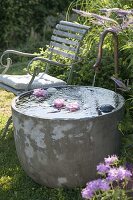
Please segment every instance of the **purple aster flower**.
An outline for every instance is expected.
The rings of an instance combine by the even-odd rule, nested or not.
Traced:
[[[34,95],[37,97],[46,97],[47,95],[47,91],[41,88],[37,88],[39,89],[34,89],[33,94]]]
[[[109,170],[107,180],[112,181],[129,180],[131,178],[132,174],[129,170],[127,170],[123,167],[120,166],[119,168],[112,168]]]
[[[117,163],[118,161],[118,157],[115,155],[113,155],[111,156],[106,157],[108,158],[104,158],[105,164],[108,165],[113,165]]]
[[[125,169],[123,169],[125,168],[120,166],[117,170],[118,170],[117,175],[118,179],[121,180],[125,180],[123,179],[129,180],[131,178],[132,174],[129,170]]]
[[[110,168],[110,166],[106,164],[102,163],[98,164],[100,165],[97,165],[97,169],[98,173],[106,174],[109,170]]]
[[[87,184],[86,190],[87,189],[88,189],[93,192],[95,192],[99,190],[105,191],[110,189],[109,184],[109,182],[107,180],[103,179],[96,179],[98,180],[94,180],[88,183]]]
[[[94,194],[93,193],[90,189],[85,188],[85,190],[84,188],[81,192],[82,197],[87,199],[91,199],[92,198]]]
[[[117,168],[111,168],[108,173],[108,175],[107,180],[112,182],[118,180],[117,177]]]
[[[89,189],[93,192],[97,191],[98,189],[99,191],[99,183],[101,179],[96,179],[98,180],[94,180],[88,183],[87,184],[87,189]]]
[[[103,179],[104,180],[101,180],[99,187],[100,190],[105,191],[109,190],[110,189],[109,182],[107,180]]]
[[[98,180],[94,180],[92,181],[87,183],[86,188],[83,189],[81,193],[83,198],[90,199],[95,195],[95,192],[100,191],[106,191],[110,190],[109,182],[107,180],[103,179],[96,179]]]

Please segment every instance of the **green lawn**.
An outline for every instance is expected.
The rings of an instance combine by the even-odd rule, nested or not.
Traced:
[[[27,176],[21,167],[17,156],[15,146],[13,134],[13,129],[12,125],[11,125],[7,134],[6,137],[1,139],[0,142],[0,200],[81,200],[80,190],[79,188],[73,189],[52,189],[41,186],[35,183],[32,179]],[[1,95],[0,102],[0,133],[1,133],[6,121],[10,115],[11,113],[10,107],[13,96],[11,93],[0,90],[0,97]]]

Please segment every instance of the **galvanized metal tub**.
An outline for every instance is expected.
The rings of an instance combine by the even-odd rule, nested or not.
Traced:
[[[79,95],[84,96],[85,106],[89,103],[89,96],[87,96],[87,91],[90,91],[96,99],[95,103],[90,102],[90,109],[84,109],[83,104],[82,106],[84,113],[80,110],[71,113],[62,111],[62,113],[58,112],[46,113],[37,103],[37,106],[31,106],[24,108],[24,105],[20,110],[18,103],[27,93],[19,97],[14,98],[12,102],[12,113],[14,128],[14,136],[17,153],[22,167],[31,178],[38,183],[50,187],[58,187],[62,186],[69,187],[81,186],[85,185],[87,181],[94,179],[96,176],[96,166],[100,161],[101,163],[106,155],[119,154],[120,142],[120,135],[118,129],[118,124],[121,120],[123,116],[124,100],[122,96],[112,91],[103,88],[87,87],[82,86],[80,87],[76,87],[63,86],[70,89],[75,88]],[[114,108],[111,112],[101,114],[97,108],[95,112],[88,113],[93,105],[108,104],[111,98],[112,98],[111,102]],[[40,109],[36,112],[37,107]]]

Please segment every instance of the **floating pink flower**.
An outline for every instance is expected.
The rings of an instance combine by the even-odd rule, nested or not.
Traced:
[[[63,99],[55,99],[53,103],[53,104],[56,108],[60,108],[65,106],[65,100]]]
[[[34,89],[33,94],[34,95],[37,97],[46,97],[47,95],[47,91],[41,88],[37,88],[39,89]]]
[[[66,105],[67,110],[70,110],[68,111],[73,112],[80,109],[80,107],[78,103],[79,102],[73,102]]]

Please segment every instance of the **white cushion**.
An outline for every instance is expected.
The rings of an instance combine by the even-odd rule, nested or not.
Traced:
[[[31,75],[27,74],[29,75],[8,75],[6,74],[2,75],[1,73],[0,78],[0,82],[9,86],[18,90],[24,90],[30,81],[31,79]],[[47,74],[41,73],[39,73],[39,75],[35,77],[35,78],[31,86],[31,89],[39,88],[44,87],[55,86],[66,85],[66,82],[65,82],[60,79],[58,79]]]

